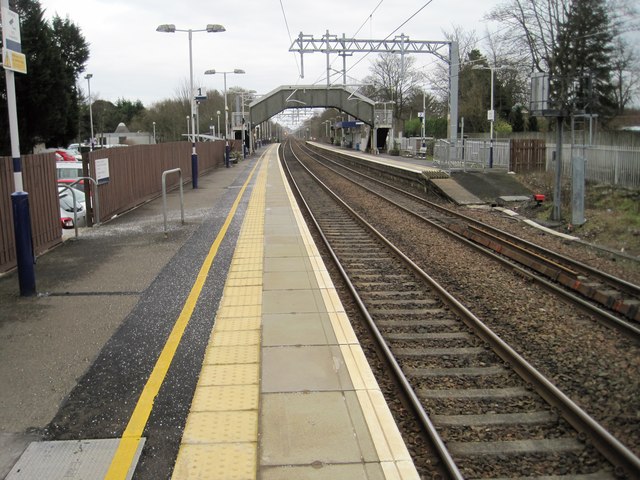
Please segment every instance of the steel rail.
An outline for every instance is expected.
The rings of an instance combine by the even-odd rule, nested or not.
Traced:
[[[341,199],[325,184],[309,171],[322,187],[333,196],[335,200],[347,210],[402,259],[436,291],[441,295],[442,300],[458,313],[463,321],[494,349],[495,353],[511,366],[518,375],[534,387],[537,392],[550,404],[558,409],[562,415],[578,432],[582,432],[590,438],[597,450],[614,465],[617,473],[625,472],[632,478],[640,478],[640,459],[630,450],[589,415],[505,342],[477,317],[426,273]]]
[[[341,275],[365,319],[379,350],[383,353],[385,361],[390,367],[403,393],[408,400],[412,410],[421,423],[422,429],[426,432],[443,462],[444,466],[452,478],[462,480],[463,478],[439,434],[429,418],[416,394],[401,369],[359,295],[324,233],[320,225],[306,201],[287,164],[283,159],[284,166],[289,178],[303,205],[313,222]],[[302,164],[290,145],[289,145],[293,156],[307,171],[333,198],[337,198],[331,190]],[[342,204],[351,214],[355,213],[342,202]]]
[[[615,315],[591,303],[535,273],[523,267],[516,262],[494,252],[494,250],[477,243],[439,223],[423,216],[399,204],[386,196],[363,185],[357,184],[362,188],[392,204],[407,213],[425,222],[443,232],[453,237],[493,259],[506,265],[520,274],[536,282],[553,293],[580,307],[588,313],[593,314],[597,320],[604,324],[617,329],[635,341],[640,341],[640,327],[633,323],[622,319]],[[483,227],[494,228],[476,220],[445,208],[414,195],[399,188],[363,174],[340,164],[340,167],[390,188],[438,210]],[[511,239],[522,240],[502,230],[494,229]],[[353,181],[343,174],[328,166],[324,166],[349,181]],[[609,276],[614,279],[640,289],[639,287],[616,277]],[[312,150],[312,152],[335,164],[334,161]],[[567,257],[559,256],[562,260]],[[593,269],[585,264],[586,268]],[[525,240],[521,241],[529,243]]]

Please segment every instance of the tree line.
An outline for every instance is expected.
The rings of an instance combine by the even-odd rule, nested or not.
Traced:
[[[565,111],[582,111],[597,115],[602,126],[625,113],[640,91],[638,48],[626,38],[627,33],[640,30],[637,6],[630,0],[506,0],[486,14],[486,19],[500,27],[482,38],[474,31],[466,31],[459,26],[445,33],[445,39],[459,43],[459,113],[464,119],[466,132],[486,132],[489,128],[486,111],[490,109],[490,74],[494,73],[495,128],[497,132],[536,130],[541,127],[536,118],[528,115],[529,77],[532,71],[546,72],[552,75],[552,102]],[[23,53],[27,56],[29,75],[16,75],[21,152],[30,152],[35,145],[64,146],[74,140],[85,141],[89,138],[89,102],[78,83],[91,53],[80,27],[67,18],[54,17],[48,22],[38,0],[11,0],[10,7],[20,15]],[[446,137],[449,83],[448,66],[439,61],[428,71],[417,64],[416,57],[381,53],[373,62],[359,92],[377,102],[386,102],[392,110],[398,129],[408,136],[420,135],[423,120],[418,115],[425,105],[427,136]],[[158,141],[176,141],[184,138],[190,113],[188,84],[184,83],[171,98],[157,102],[147,108],[138,100],[119,99],[114,103],[94,97],[92,103],[95,133],[113,132],[121,121],[133,131],[155,131]],[[208,90],[208,99],[199,106],[196,120],[201,134],[217,130],[220,111],[220,129],[224,129],[224,97],[219,91]],[[4,72],[0,69],[0,154],[9,155],[9,133]],[[236,98],[248,92],[232,87],[229,91],[230,111],[236,110]],[[315,121],[318,137],[323,130],[322,121],[333,114],[328,112]]]

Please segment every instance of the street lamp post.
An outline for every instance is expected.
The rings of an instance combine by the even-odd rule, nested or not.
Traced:
[[[219,110],[215,113],[217,113],[217,123],[218,133],[219,137],[221,135],[220,124],[220,114],[221,112]]]
[[[153,125],[153,139],[155,145],[156,143],[156,123],[154,120]]]
[[[192,45],[192,33],[205,31],[209,33],[215,33],[224,32],[225,28],[221,25],[217,24],[208,24],[205,29],[178,29],[172,24],[164,24],[157,27],[156,31],[165,33],[188,32],[189,49],[190,83],[190,89],[189,93],[190,97],[191,122],[192,142],[192,153],[191,157],[192,171],[192,185],[194,189],[198,187],[198,161],[196,149],[195,120],[195,99],[193,81],[193,68]]]
[[[487,114],[487,117],[490,122],[490,138],[489,161],[489,168],[493,168],[493,158],[494,136],[494,123],[495,119],[494,98],[494,72],[499,69],[506,68],[504,66],[498,67],[494,66],[490,66],[486,67],[481,65],[476,65],[472,67],[472,69],[483,70],[490,70],[490,109]]]
[[[224,82],[224,99],[225,111],[224,115],[225,131],[225,139],[228,139],[229,131],[228,124],[229,126],[228,117],[227,91],[226,74],[245,74],[246,72],[242,69],[235,69],[232,71],[218,71],[214,69],[210,69],[205,71],[205,75],[223,74]]]
[[[89,112],[90,114],[90,150],[93,151],[94,139],[94,135],[92,115],[92,103],[90,85],[90,79],[91,79],[93,75],[88,73],[85,77],[86,81],[87,79],[88,87]]]

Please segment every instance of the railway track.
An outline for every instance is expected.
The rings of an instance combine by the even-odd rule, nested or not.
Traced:
[[[620,330],[634,339],[640,341],[640,287],[624,280],[515,236],[401,189],[394,185],[351,168],[324,153],[302,146],[302,151],[335,172],[367,189],[421,220],[461,239],[466,239],[472,245],[492,254],[493,258],[511,266],[516,265],[520,272],[593,315],[600,321]]]
[[[553,476],[557,478],[616,478],[626,474],[631,478],[640,474],[640,460],[564,395],[476,317],[389,242],[328,191],[301,165],[288,144],[285,156],[290,178],[303,186],[298,189],[341,269],[379,341],[379,349],[392,355],[387,361],[398,378],[397,383],[406,387],[405,395],[433,445],[430,464],[442,465],[444,470],[435,473],[451,478],[534,478]]]

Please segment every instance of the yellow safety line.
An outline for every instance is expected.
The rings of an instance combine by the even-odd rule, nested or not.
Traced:
[[[104,480],[116,480],[125,479],[129,471],[149,417],[152,410],[154,401],[165,378],[183,334],[194,310],[214,259],[236,212],[242,197],[260,162],[257,162],[240,191],[220,231],[211,247],[207,256],[204,261],[188,297],[147,382],[141,394],[127,426],[120,440],[119,445]]]

